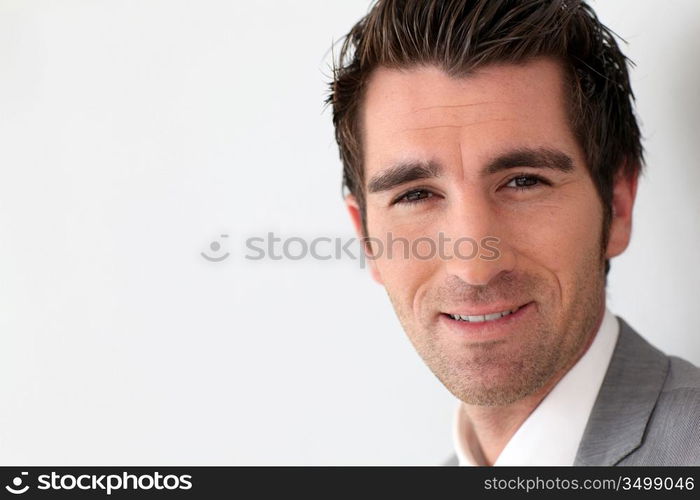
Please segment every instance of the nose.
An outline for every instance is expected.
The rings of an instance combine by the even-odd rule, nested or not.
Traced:
[[[487,285],[497,277],[514,269],[516,261],[516,255],[508,239],[508,227],[500,218],[497,209],[486,199],[476,199],[472,197],[468,200],[461,200],[451,207],[445,227],[446,237],[451,240],[450,250],[446,252],[445,268],[448,275],[456,276],[469,285],[478,286]]]

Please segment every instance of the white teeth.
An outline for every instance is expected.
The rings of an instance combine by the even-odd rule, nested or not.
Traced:
[[[495,320],[513,313],[517,311],[520,307],[516,307],[515,309],[508,311],[493,313],[494,314],[472,316],[451,314],[449,315],[452,319],[460,321],[475,322],[475,323],[479,322],[490,321]]]

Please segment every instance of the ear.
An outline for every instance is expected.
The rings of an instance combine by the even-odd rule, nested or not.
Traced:
[[[383,285],[383,281],[380,273],[377,267],[376,259],[373,257],[371,245],[368,241],[365,245],[365,237],[362,225],[362,220],[359,205],[354,195],[348,194],[345,198],[345,202],[358,238],[361,243],[361,249],[365,254],[365,261],[368,263],[370,272],[373,279],[378,283]]]
[[[611,258],[619,255],[624,252],[628,245],[631,237],[633,207],[636,196],[638,180],[638,173],[631,176],[624,175],[624,167],[617,176],[614,182],[612,205],[612,216],[609,239],[606,251],[606,258]]]

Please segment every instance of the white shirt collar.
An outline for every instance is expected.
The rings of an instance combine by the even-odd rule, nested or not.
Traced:
[[[546,396],[528,417],[506,445],[493,465],[497,466],[556,466],[573,465],[577,450],[615,347],[619,333],[619,324],[616,318],[606,307],[600,327],[587,351]],[[484,465],[485,461],[478,451],[479,447],[469,445],[477,441],[460,400],[454,420],[453,429],[454,446],[460,465]]]

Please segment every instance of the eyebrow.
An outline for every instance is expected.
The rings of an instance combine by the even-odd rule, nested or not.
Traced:
[[[514,168],[527,167],[550,169],[564,173],[568,173],[574,170],[574,163],[570,156],[558,150],[547,148],[519,148],[500,155],[487,164],[480,174],[483,177]],[[434,161],[417,161],[403,161],[389,167],[372,177],[368,183],[368,193],[375,193],[390,190],[398,186],[415,180],[439,177],[443,172],[442,166]]]
[[[415,180],[438,177],[442,174],[442,166],[433,161],[424,162],[422,161],[406,161],[394,165],[372,177],[368,184],[368,192],[373,193],[389,190],[395,187]]]
[[[574,170],[574,164],[572,158],[568,155],[558,150],[546,148],[533,149],[524,148],[511,151],[492,160],[482,172],[482,176],[489,175],[513,168],[524,167],[529,167],[550,169],[564,173],[568,173]]]

